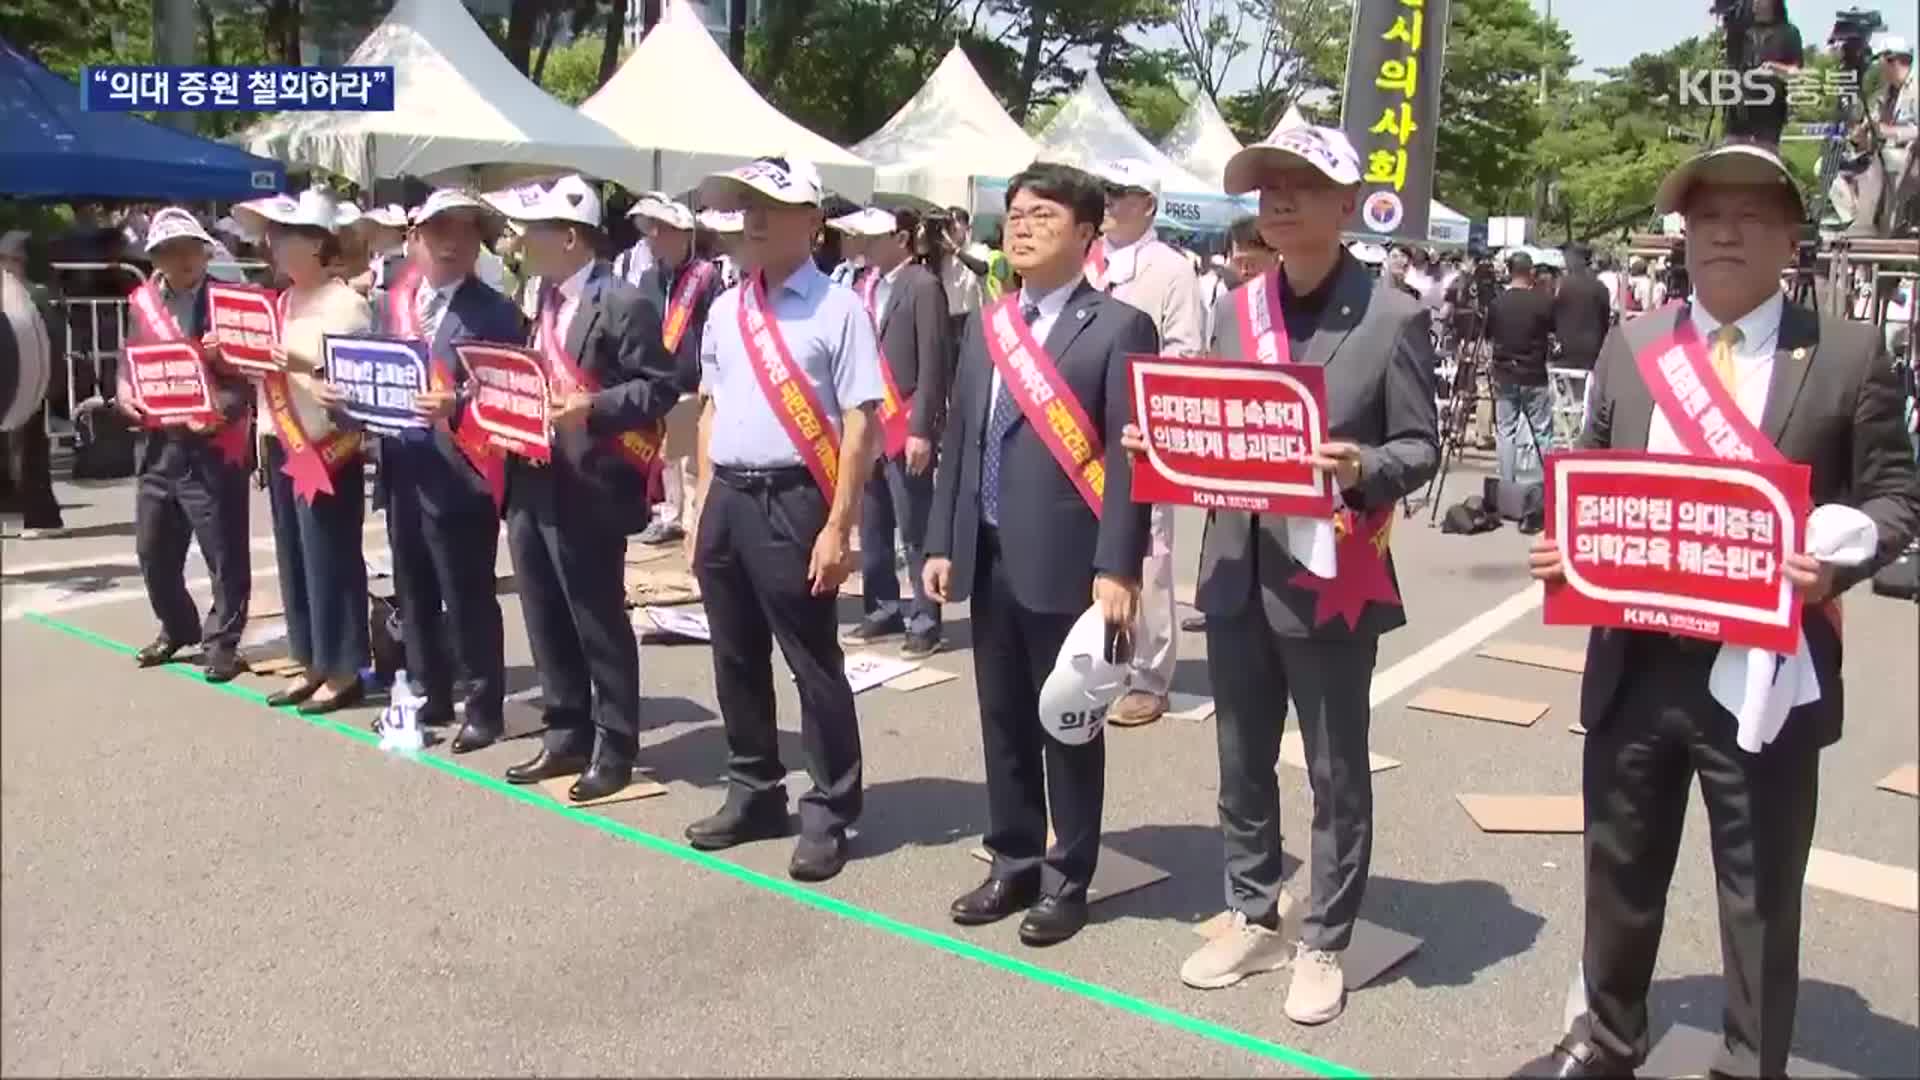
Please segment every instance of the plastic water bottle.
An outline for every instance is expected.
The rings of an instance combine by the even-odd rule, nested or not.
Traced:
[[[389,704],[383,711],[379,723],[381,738],[380,749],[407,752],[420,751],[424,746],[424,737],[418,725],[418,713],[427,700],[415,691],[405,671],[396,672]]]

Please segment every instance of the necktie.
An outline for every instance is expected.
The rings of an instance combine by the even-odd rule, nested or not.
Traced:
[[[1736,382],[1734,362],[1734,351],[1744,338],[1741,331],[1736,325],[1725,325],[1714,333],[1709,355],[1710,363],[1721,384],[1731,393],[1736,390]]]
[[[425,296],[419,306],[421,327],[424,339],[430,343],[436,339],[441,319],[447,305],[446,297],[439,290],[428,287],[425,291]]]
[[[1002,455],[1006,438],[1019,417],[1019,408],[1005,379],[1001,378],[991,407],[983,455],[981,496],[983,515],[987,523],[995,527],[999,525],[1000,480]],[[1022,307],[1022,317],[1030,328],[1039,320],[1039,310],[1036,305],[1029,304]]]

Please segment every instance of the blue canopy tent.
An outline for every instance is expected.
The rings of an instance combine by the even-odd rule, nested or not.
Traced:
[[[285,190],[285,169],[280,163],[213,141],[160,126],[126,113],[87,112],[82,108],[80,90],[4,39],[0,39],[0,156],[0,195],[23,198],[102,199],[239,200]]]

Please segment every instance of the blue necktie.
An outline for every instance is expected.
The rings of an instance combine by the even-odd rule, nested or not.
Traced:
[[[1000,482],[1002,458],[1005,440],[1020,416],[1019,408],[1006,381],[1003,377],[991,406],[983,455],[981,498],[984,518],[989,525],[998,528],[999,522]],[[1030,328],[1039,320],[1039,310],[1037,306],[1029,304],[1022,307],[1022,317]]]

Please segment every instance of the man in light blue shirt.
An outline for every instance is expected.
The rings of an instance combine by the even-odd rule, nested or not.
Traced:
[[[771,651],[776,639],[798,684],[810,790],[800,797],[801,834],[789,870],[797,881],[822,881],[837,875],[846,860],[846,833],[862,806],[862,758],[854,702],[837,633],[837,594],[852,567],[850,543],[879,438],[874,412],[885,393],[872,323],[856,293],[830,281],[811,261],[811,241],[821,223],[819,176],[810,163],[767,157],[739,169],[709,177],[700,193],[707,205],[744,211],[743,262],[756,270],[713,302],[703,336],[697,508],[688,534],[689,560],[701,585],[711,633],[716,686],[729,749],[728,797],[719,812],[688,827],[687,836],[696,849],[715,850],[788,833],[784,766],[779,757]]]

